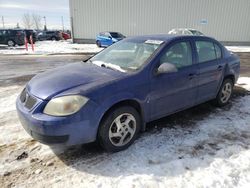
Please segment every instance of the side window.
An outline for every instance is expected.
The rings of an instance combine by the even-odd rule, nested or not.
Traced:
[[[221,48],[216,44],[214,43],[216,54],[217,59],[220,59],[222,56]]]
[[[180,42],[175,44],[167,50],[165,54],[161,57],[160,61],[161,65],[163,63],[169,63],[174,64],[177,68],[181,68],[187,66],[192,65],[192,53],[191,46],[189,42]]]
[[[215,50],[214,45],[214,43],[205,41],[197,41],[195,42],[198,55],[199,64],[200,63],[201,63],[209,61],[215,60],[217,59]]]
[[[4,35],[3,34],[3,31],[0,30],[0,36]]]

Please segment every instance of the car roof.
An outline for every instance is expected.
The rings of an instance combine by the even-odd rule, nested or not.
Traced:
[[[202,39],[215,40],[215,39],[210,37],[204,36],[188,35],[181,35],[165,34],[156,34],[154,35],[147,35],[137,36],[129,37],[129,39],[140,40],[160,40],[166,42],[168,42],[172,40],[181,39]]]
[[[199,31],[199,30],[192,28],[174,28],[171,30],[194,30]]]

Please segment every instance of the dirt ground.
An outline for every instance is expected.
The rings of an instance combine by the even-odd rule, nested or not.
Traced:
[[[111,155],[104,152],[95,144],[88,144],[88,145],[72,147],[62,152],[53,151],[55,155],[48,155],[42,158],[39,157],[39,152],[42,152],[41,145],[35,141],[31,139],[28,141],[22,141],[17,145],[13,144],[9,145],[7,144],[0,145],[0,158],[4,158],[5,162],[14,160],[21,161],[27,157],[29,160],[29,165],[24,163],[23,167],[10,172],[6,170],[3,175],[0,175],[0,187],[11,187],[19,185],[25,186],[26,185],[21,183],[26,180],[32,181],[33,176],[36,176],[46,170],[57,170],[66,165],[66,168],[71,168],[78,169],[79,162],[86,164],[86,172],[91,171],[91,165],[95,165],[104,160],[112,160]],[[70,56],[0,56],[0,87],[5,88],[19,86],[24,87],[25,83],[29,81],[34,75],[52,68],[80,61],[87,57],[76,55],[78,56]],[[185,130],[187,126],[189,130],[196,126],[197,121],[202,120],[210,114],[215,112],[215,107],[208,102],[184,111],[156,121],[152,122],[148,124],[146,133],[141,134],[147,134],[151,135],[167,127],[171,130],[171,126],[180,125]],[[250,77],[250,53],[236,53],[240,56],[241,62],[241,76]],[[241,87],[235,87],[232,101],[249,94],[249,92]],[[191,152],[195,153],[202,149],[203,145],[197,145]],[[228,110],[233,106],[229,105],[224,108],[224,110]],[[0,127],[5,125],[5,121],[0,121]],[[225,135],[226,139],[237,140],[240,138],[229,138]],[[215,147],[215,151],[217,146],[211,142],[211,147]],[[250,137],[247,135],[237,135],[240,137]],[[153,164],[156,163],[152,160],[148,162]],[[48,175],[42,178],[50,178],[48,173]],[[59,179],[54,182],[61,182]],[[30,151],[27,153],[23,152],[25,151]],[[35,180],[39,181],[39,178]]]

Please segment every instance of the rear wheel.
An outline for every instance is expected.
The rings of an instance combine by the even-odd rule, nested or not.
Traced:
[[[12,47],[16,45],[14,41],[12,40],[8,40],[7,43],[8,46]]]
[[[101,47],[101,42],[100,41],[96,41],[96,45],[99,47]]]
[[[233,81],[230,79],[225,79],[223,82],[218,94],[217,95],[216,99],[215,100],[215,104],[218,106],[222,106],[226,105],[229,101],[232,95],[233,89]]]
[[[111,152],[115,152],[123,150],[130,146],[133,143],[137,136],[140,128],[141,120],[139,113],[132,107],[128,106],[124,106],[115,109],[109,113],[100,125],[100,127],[98,133],[98,142],[99,140],[101,146],[107,151]]]

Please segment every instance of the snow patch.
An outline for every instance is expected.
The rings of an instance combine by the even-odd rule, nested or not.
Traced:
[[[57,54],[70,53],[96,53],[102,50],[104,48],[100,48],[95,45],[97,44],[80,44],[74,43],[70,40],[65,41],[61,40],[62,41],[37,41],[35,44],[34,49],[35,47],[34,53],[31,49],[30,45],[29,44],[29,49],[27,52],[24,46],[14,47],[4,47],[2,46],[0,50],[0,54],[16,54],[21,55],[25,54],[36,55]]]
[[[250,52],[250,46],[226,46],[227,49],[233,52]]]
[[[7,54],[12,55],[10,54],[21,55],[27,54],[32,55],[41,55],[58,54],[71,53],[69,54],[76,53],[95,53],[99,52],[104,49],[103,48],[99,48],[96,44],[81,44],[73,43],[71,39],[70,40],[64,41],[65,40],[57,41],[37,41],[34,46],[35,46],[35,50],[34,53],[31,49],[31,47],[29,44],[29,49],[27,52],[24,46],[13,47],[9,47],[2,45],[0,45],[0,54]],[[227,49],[233,52],[250,52],[250,46],[226,46]]]

